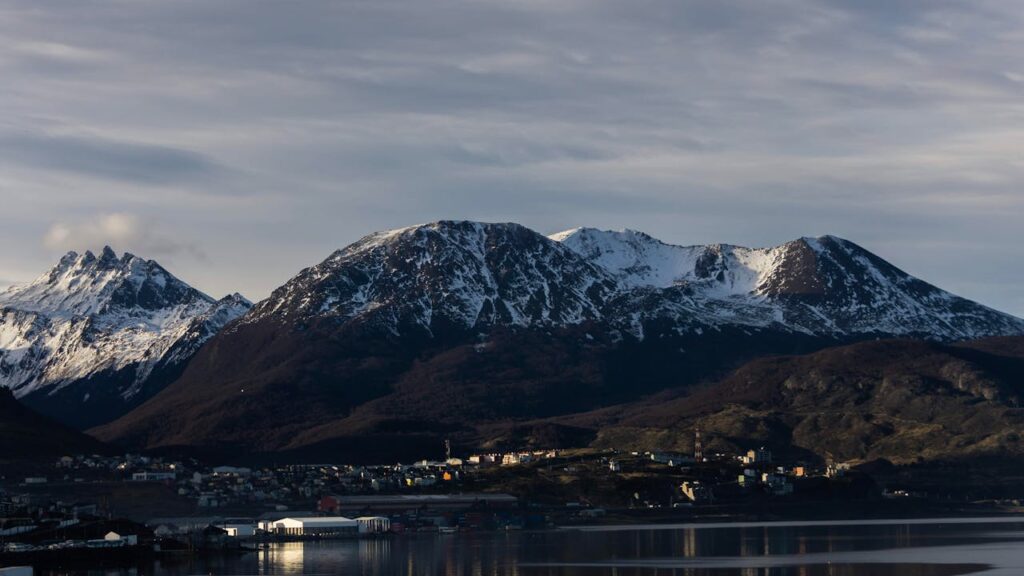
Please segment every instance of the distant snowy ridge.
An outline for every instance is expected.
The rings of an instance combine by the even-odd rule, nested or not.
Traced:
[[[911,276],[851,242],[834,237],[803,238],[771,248],[747,248],[729,245],[673,246],[636,231],[611,232],[582,227],[546,237],[517,224],[489,224],[459,221],[441,221],[372,234],[338,251],[316,266],[305,269],[257,306],[241,321],[246,324],[268,319],[295,323],[317,318],[382,330],[399,336],[412,330],[434,335],[444,330],[485,331],[491,327],[565,327],[594,322],[606,330],[643,338],[658,334],[700,333],[725,327],[790,332],[833,338],[876,336],[907,336],[951,340],[1024,333],[1024,321],[945,292]]]
[[[71,394],[85,381],[91,381],[80,393],[83,403],[98,390],[96,379],[109,374],[117,390],[102,390],[106,396],[115,395],[128,402],[138,395],[155,369],[185,362],[202,344],[226,324],[245,313],[252,305],[237,293],[217,301],[177,279],[157,263],[126,253],[120,258],[107,246],[101,254],[68,252],[53,268],[28,284],[12,286],[0,293],[0,385],[11,388],[17,397]]]
[[[673,246],[633,231],[614,232],[583,228],[552,235],[553,239],[573,248],[584,257],[599,263],[616,276],[624,286],[657,288],[663,300],[644,310],[648,316],[690,316],[710,325],[733,324],[778,328],[817,335],[846,336],[868,335],[909,336],[954,340],[1024,333],[1024,320],[994,310],[939,289],[904,272],[852,242],[832,236],[798,239],[773,248],[749,248],[731,245]]]

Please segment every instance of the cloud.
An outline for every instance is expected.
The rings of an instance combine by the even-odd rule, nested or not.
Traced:
[[[0,134],[0,161],[7,163],[19,163],[42,169],[67,171],[87,176],[142,184],[167,185],[216,176],[222,170],[213,161],[201,154],[178,148],[133,142],[119,141],[96,137],[15,133],[4,135]]]
[[[70,223],[58,222],[52,224],[43,237],[43,245],[48,249],[61,251],[95,249],[108,245],[120,250],[132,251],[144,257],[174,256],[182,254],[206,261],[205,252],[192,244],[176,240],[160,231],[159,227],[156,223],[128,213],[108,213]]]
[[[258,299],[298,270],[367,232],[438,218],[510,219],[547,232],[576,225],[639,228],[672,243],[727,242],[761,246],[821,232],[849,237],[926,279],[992,305],[1024,315],[1024,273],[1016,265],[1024,235],[1024,167],[1018,150],[1024,137],[1024,6],[1000,0],[763,0],[642,0],[626,3],[615,0],[380,0],[372,2],[212,0],[186,3],[55,0],[39,11],[32,0],[13,0],[0,4],[0,72],[5,80],[0,107],[0,246],[68,228],[66,245],[113,235],[84,214],[132,213],[142,229],[156,228],[164,241],[142,240],[145,229],[127,243],[167,251],[181,237],[204,249],[217,267],[182,261],[191,277],[210,292],[243,291]],[[41,252],[0,255],[0,275],[46,267]]]

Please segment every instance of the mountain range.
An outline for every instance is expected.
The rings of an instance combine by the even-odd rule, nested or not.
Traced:
[[[593,441],[588,427],[565,424],[565,419],[722,379],[744,363],[768,355],[804,354],[857,341],[898,338],[951,342],[995,336],[1024,336],[1024,321],[951,294],[913,277],[853,243],[836,237],[802,238],[773,248],[753,249],[729,245],[671,246],[638,232],[575,229],[548,237],[518,225],[443,221],[369,235],[301,272],[204,343],[178,378],[132,411],[91,431],[99,438],[141,448],[194,447],[299,454],[331,453],[356,458],[416,457],[448,436],[461,446],[483,447],[533,434],[563,443]]]
[[[935,385],[914,388],[931,402],[975,416],[985,407],[989,427],[1009,425],[999,414],[1016,409],[1013,377],[997,366],[1016,366],[1006,353],[977,357],[952,385],[948,374],[912,362],[920,356],[961,358],[970,339],[1024,336],[1024,321],[951,294],[914,277],[850,241],[831,236],[802,238],[768,249],[728,245],[674,246],[639,232],[578,228],[547,237],[517,224],[441,221],[368,235],[305,269],[254,306],[237,293],[216,301],[174,277],[156,262],[105,248],[100,255],[69,253],[36,281],[0,292],[0,382],[30,407],[104,440],[133,448],[284,454],[297,458],[323,455],[381,461],[433,454],[444,437],[469,450],[534,442],[565,445],[643,442],[672,446],[685,443],[693,426],[719,427],[721,442],[792,442],[821,457],[827,448],[797,438],[834,438],[813,427],[810,408],[836,398],[833,417],[855,435],[871,427],[836,415],[847,409],[877,423],[898,421],[889,402],[866,411],[854,400],[880,397],[908,384],[911,372]],[[874,371],[830,359],[850,345]],[[858,458],[879,454],[876,432],[868,434]],[[949,388],[950,394],[973,393],[951,404],[931,393]],[[898,460],[911,449],[889,438]],[[975,431],[974,439],[999,436],[995,428]],[[750,426],[730,429],[734,416]]]

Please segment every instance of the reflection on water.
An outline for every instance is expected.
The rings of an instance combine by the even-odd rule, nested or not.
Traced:
[[[290,574],[355,574],[363,576],[519,576],[645,575],[730,576],[944,576],[969,573],[1024,574],[1024,523],[888,523],[837,525],[803,524],[697,527],[640,527],[612,530],[568,530],[447,535],[416,534],[371,540],[274,544],[269,549],[240,556],[201,558],[165,558],[154,564],[113,570],[70,572],[85,574],[153,574],[164,576],[203,574],[265,575]],[[39,570],[43,575],[68,574],[69,570]]]

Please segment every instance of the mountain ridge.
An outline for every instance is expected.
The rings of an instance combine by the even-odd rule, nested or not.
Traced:
[[[830,236],[797,240],[765,250],[723,245],[678,248],[634,233],[632,248],[604,235],[581,248],[569,233],[550,238],[517,224],[440,221],[368,235],[300,272],[203,346],[178,380],[126,416],[94,430],[100,438],[143,447],[182,445],[276,451],[322,446],[338,450],[395,450],[399,440],[450,435],[468,443],[481,443],[492,423],[582,412],[723,376],[729,370],[760,355],[806,353],[839,344],[885,337],[908,337],[950,341],[983,336],[1024,334],[1024,321],[950,294],[909,275],[853,243]],[[637,246],[668,256],[636,260]]]

